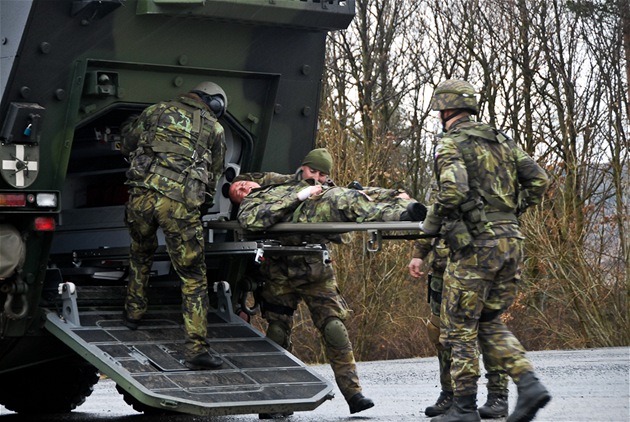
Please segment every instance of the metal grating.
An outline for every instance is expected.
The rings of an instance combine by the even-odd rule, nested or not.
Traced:
[[[181,314],[178,310],[150,311],[143,319],[138,330],[132,332],[122,324],[121,311],[92,311],[79,312],[80,326],[72,325],[54,312],[48,312],[46,327],[140,402],[148,406],[185,413],[204,415],[219,415],[284,411],[305,411],[314,409],[332,396],[332,385],[292,355],[266,338],[256,329],[237,316],[227,321],[217,314],[211,314],[209,320],[209,344],[212,352],[223,359],[224,365],[217,370],[193,371],[183,366],[184,334]]]

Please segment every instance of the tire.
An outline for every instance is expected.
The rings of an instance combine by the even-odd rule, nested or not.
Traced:
[[[150,415],[154,416],[163,415],[177,414],[177,412],[167,410],[159,408],[149,406],[141,402],[134,397],[129,393],[116,384],[116,388],[119,393],[123,396],[124,401],[136,411],[142,413],[146,415]]]
[[[10,410],[22,414],[39,414],[68,413],[85,402],[86,398],[93,392],[93,386],[99,381],[99,374],[97,369],[78,356],[61,360],[57,360],[5,373],[0,375],[0,403]]]

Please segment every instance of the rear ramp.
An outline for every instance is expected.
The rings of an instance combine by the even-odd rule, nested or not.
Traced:
[[[223,367],[213,370],[193,371],[183,366],[184,336],[183,322],[180,310],[150,310],[144,317],[138,330],[133,331],[122,325],[122,310],[89,310],[78,312],[75,293],[64,287],[62,315],[48,310],[45,326],[51,332],[115,382],[138,402],[152,409],[207,416],[313,410],[325,401],[333,397],[333,388],[330,382],[320,376],[295,357],[268,339],[260,332],[232,312],[229,294],[223,291],[223,284],[219,283],[219,308],[209,314],[208,336],[211,353],[218,355],[224,362]]]

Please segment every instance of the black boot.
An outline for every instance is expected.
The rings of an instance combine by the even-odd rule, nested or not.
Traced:
[[[424,205],[417,202],[412,202],[407,205],[406,210],[401,214],[400,219],[402,221],[423,221],[427,213],[427,209]]]
[[[503,394],[495,393],[488,393],[487,401],[484,405],[478,408],[478,411],[482,419],[493,419],[506,417],[508,413],[508,396]]]
[[[140,323],[140,319],[134,319],[128,316],[126,310],[123,310],[123,325],[124,325],[131,330],[137,330]]]
[[[433,422],[481,422],[480,416],[477,410],[476,401],[476,394],[463,396],[454,396],[453,400],[453,404],[449,410],[444,414],[430,420]]]
[[[441,392],[435,404],[426,408],[425,411],[425,415],[431,417],[441,415],[447,412],[451,408],[453,401],[453,391],[441,391]]]
[[[370,408],[374,407],[374,402],[370,399],[366,397],[361,393],[356,393],[348,402],[351,415],[352,414],[357,413]]]
[[[187,368],[194,370],[214,369],[220,367],[223,363],[222,359],[217,356],[210,355],[207,351],[199,354],[189,359],[186,359],[184,363]]]
[[[551,395],[536,377],[533,372],[529,372],[521,376],[517,384],[518,392],[518,397],[516,406],[512,414],[508,415],[507,422],[528,422],[533,420],[538,410],[544,407],[551,399]]]

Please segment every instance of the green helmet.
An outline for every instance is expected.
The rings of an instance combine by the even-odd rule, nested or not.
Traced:
[[[439,111],[449,109],[467,109],[473,114],[478,114],[478,106],[473,86],[469,83],[465,81],[453,79],[449,79],[439,84],[433,94],[430,104],[431,109]]]
[[[220,86],[213,82],[207,81],[200,83],[191,90],[192,93],[197,91],[212,97],[217,96],[222,97],[224,109],[226,109],[228,105],[228,99],[226,94],[224,90]]]

